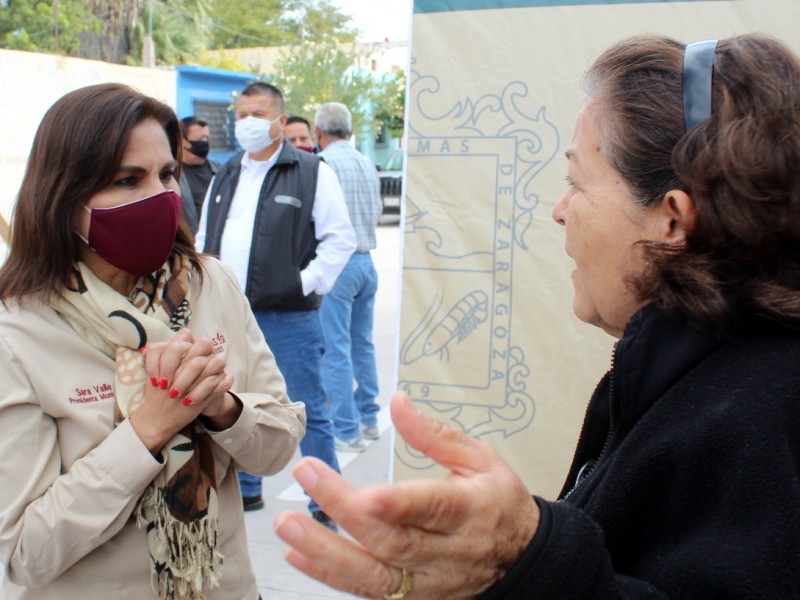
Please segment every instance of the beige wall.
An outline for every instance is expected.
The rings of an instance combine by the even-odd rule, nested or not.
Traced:
[[[589,395],[609,363],[612,338],[576,320],[572,313],[571,261],[565,256],[563,230],[551,221],[550,211],[565,189],[566,162],[563,156],[581,100],[579,78],[592,59],[613,41],[638,32],[660,32],[687,42],[756,30],[768,31],[797,47],[796,27],[800,20],[800,4],[793,0],[771,0],[767,11],[762,1],[675,2],[503,9],[416,14],[413,21],[408,101],[408,149],[398,386],[410,392],[422,409],[494,445],[524,477],[531,490],[552,499],[561,487]],[[400,442],[396,445],[394,479],[441,475],[439,469]]]
[[[4,88],[0,97],[0,213],[6,220],[10,217],[35,132],[42,117],[55,100],[71,90],[88,85],[105,82],[119,82],[127,84],[155,97],[174,107],[176,100],[176,75],[174,71],[165,69],[148,69],[45,54],[0,50],[0,79]],[[1,248],[0,260],[5,257],[5,249]]]
[[[401,69],[405,70],[408,63],[408,44],[404,42],[377,42],[365,44],[346,44],[341,48],[348,52],[352,50],[355,57],[355,67],[379,74],[394,73]],[[276,64],[292,50],[292,46],[282,46],[278,47],[261,47],[226,49],[209,51],[207,55],[230,58],[237,61],[246,68],[262,74],[272,74],[275,70]]]

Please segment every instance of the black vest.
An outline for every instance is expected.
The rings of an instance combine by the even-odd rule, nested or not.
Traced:
[[[267,173],[260,192],[255,217],[245,293],[253,311],[279,310],[290,311],[318,309],[322,300],[316,293],[303,296],[300,273],[316,255],[317,242],[312,214],[316,194],[319,160],[317,156],[295,149],[285,140],[275,164]],[[243,152],[233,157],[217,172],[208,197],[208,207],[205,252],[218,257],[221,240],[231,202],[238,183]]]

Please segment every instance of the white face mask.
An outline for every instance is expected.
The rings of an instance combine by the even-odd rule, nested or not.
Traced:
[[[273,122],[269,120],[249,116],[235,122],[235,135],[236,139],[243,149],[250,153],[257,153],[269,146],[274,141],[270,136],[270,128]]]

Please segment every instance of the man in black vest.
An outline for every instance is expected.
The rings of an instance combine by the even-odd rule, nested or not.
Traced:
[[[212,183],[202,213],[196,243],[198,250],[217,256],[232,268],[244,290],[259,325],[285,378],[290,399],[306,404],[307,430],[301,445],[302,455],[318,457],[338,471],[330,411],[321,380],[321,360],[325,349],[318,309],[323,295],[330,290],[356,247],[355,236],[339,182],[333,170],[314,155],[296,149],[284,139],[285,115],[281,91],[268,83],[254,82],[243,90],[237,103],[235,132],[237,140],[244,150],[220,168]],[[240,479],[246,510],[263,507],[260,478],[240,472]],[[309,507],[314,518],[335,530],[335,525],[312,499]]]

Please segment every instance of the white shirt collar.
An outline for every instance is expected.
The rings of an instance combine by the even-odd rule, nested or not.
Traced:
[[[242,168],[251,170],[257,172],[262,171],[268,171],[276,163],[279,156],[283,150],[283,145],[266,161],[260,161],[252,159],[249,153],[245,152],[242,158],[241,163]]]

